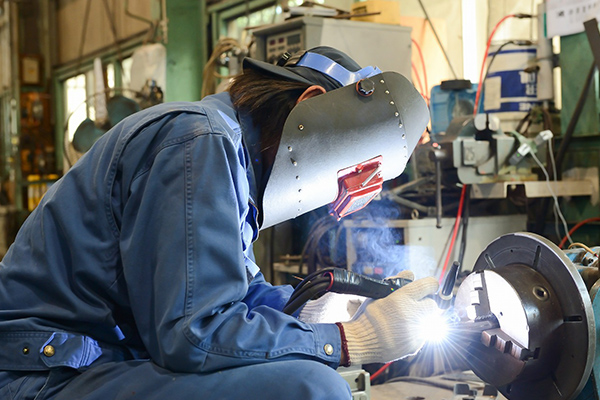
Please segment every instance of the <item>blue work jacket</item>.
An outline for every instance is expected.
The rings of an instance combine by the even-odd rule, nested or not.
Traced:
[[[341,346],[338,328],[331,324],[306,324],[280,311],[291,293],[291,287],[275,287],[266,282],[253,261],[252,242],[258,237],[255,178],[246,141],[257,133],[234,110],[227,92],[192,103],[167,103],[136,113],[110,130],[51,188],[24,224],[0,266],[0,370],[42,370],[59,366],[82,368],[106,362],[148,357],[168,370],[184,372],[207,372],[244,365],[292,359],[313,359],[337,368],[340,357]]]

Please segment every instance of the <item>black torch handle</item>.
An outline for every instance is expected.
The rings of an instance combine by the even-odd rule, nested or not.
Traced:
[[[376,279],[350,271],[343,269],[335,269],[333,272],[333,283],[329,291],[338,293],[353,294],[376,299],[385,297],[393,292],[413,281],[401,278],[389,279]]]

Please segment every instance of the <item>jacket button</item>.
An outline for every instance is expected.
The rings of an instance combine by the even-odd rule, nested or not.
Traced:
[[[327,355],[332,355],[334,351],[333,346],[331,344],[327,344],[324,346],[324,350]]]
[[[28,347],[25,347],[22,349],[22,353],[25,355],[29,354],[29,350],[30,351]]]
[[[48,357],[51,357],[55,355],[55,348],[51,345],[46,345],[43,350],[43,354]]]

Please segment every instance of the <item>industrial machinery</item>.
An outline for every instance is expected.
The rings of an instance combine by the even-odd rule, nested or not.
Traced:
[[[509,187],[524,186],[526,196],[531,198],[555,196],[588,196],[594,193],[593,183],[588,180],[543,182],[535,170],[551,164],[548,159],[548,146],[553,139],[553,133],[548,130],[541,131],[533,137],[528,137],[516,131],[503,132],[498,118],[489,114],[479,114],[472,116],[455,118],[444,133],[435,137],[436,141],[429,146],[423,146],[416,150],[427,154],[435,164],[437,174],[451,172],[452,176],[456,175],[458,181],[464,184],[473,185],[472,198],[505,198]]]
[[[346,53],[360,65],[364,66],[371,65],[377,66],[381,71],[396,71],[409,78],[411,74],[411,28],[397,25],[380,24],[365,22],[312,17],[293,18],[283,23],[265,27],[253,31],[256,47],[251,53],[253,58],[273,63],[277,62],[283,53],[288,52],[292,54],[303,49],[308,49],[318,46],[330,46]]]
[[[461,284],[456,295],[454,307],[460,321],[455,324],[455,332],[450,338],[451,347],[482,380],[496,386],[509,400],[597,399],[600,392],[600,382],[597,365],[599,359],[596,353],[597,332],[600,308],[596,294],[600,285],[598,253],[600,247],[591,248],[577,243],[574,249],[564,251],[543,237],[530,233],[515,233],[502,236],[490,243],[476,261],[473,271]]]

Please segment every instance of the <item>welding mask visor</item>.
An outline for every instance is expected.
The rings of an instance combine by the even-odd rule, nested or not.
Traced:
[[[429,111],[423,98],[406,78],[395,72],[383,72],[296,104],[286,120],[272,170],[266,186],[262,202],[264,215],[261,230],[330,203],[330,212],[338,218],[360,209],[373,199],[381,189],[383,181],[395,178],[402,173],[429,120]]]

